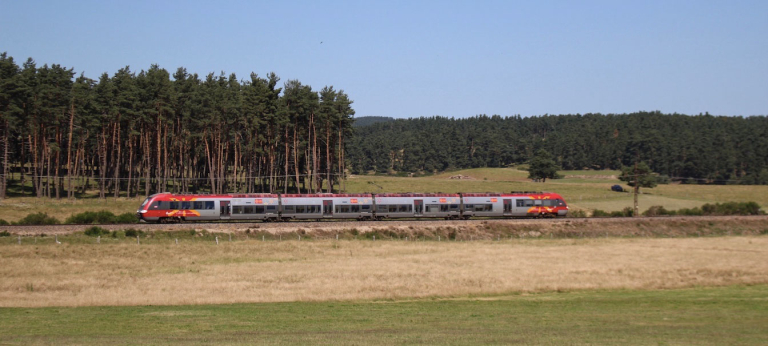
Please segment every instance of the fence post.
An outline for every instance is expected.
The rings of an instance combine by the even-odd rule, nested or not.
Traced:
[[[178,238],[175,239],[175,244],[178,245]]]
[[[231,243],[232,240],[232,236],[231,238],[232,234],[230,232],[229,234],[229,240]]]
[[[219,245],[218,235],[217,237],[216,235],[215,240],[217,245]]]
[[[137,235],[137,244],[141,245],[140,244],[140,237],[141,236]]]
[[[373,237],[373,241],[377,240],[376,239],[374,234]]]
[[[97,236],[97,244],[100,244],[100,236]]]

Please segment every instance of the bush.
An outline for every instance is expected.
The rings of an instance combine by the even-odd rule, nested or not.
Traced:
[[[92,227],[87,228],[84,233],[85,235],[94,237],[97,236],[105,235],[109,234],[109,231],[100,227],[96,226],[92,226]]]
[[[59,224],[59,222],[56,218],[48,216],[47,213],[38,212],[40,213],[27,214],[28,215],[14,224],[19,225],[52,225]]]
[[[711,204],[704,204],[701,208],[704,215],[760,215],[761,213],[760,206],[755,202],[731,202]]]
[[[684,208],[677,211],[677,215],[684,216],[699,216],[703,215],[703,213],[701,209],[697,207],[692,209]]]
[[[10,233],[7,231],[4,231],[0,232],[0,237],[10,237]]]
[[[644,212],[643,213],[644,216],[650,216],[650,217],[666,215],[670,215],[670,212],[666,210],[663,206],[651,206],[649,209]]]
[[[144,232],[140,230],[132,229],[133,228],[125,230],[125,237],[136,237],[144,234]]]
[[[97,212],[88,211],[73,215],[66,219],[65,223],[72,224],[111,224],[116,222],[116,216],[112,212],[106,211],[99,211]]]
[[[3,219],[0,219],[0,226],[10,225],[9,224],[9,223]]]
[[[577,218],[586,218],[587,216],[585,211],[583,210],[573,210],[568,212],[568,217]]]
[[[122,213],[124,214],[117,215],[115,218],[115,222],[120,224],[131,223],[138,223],[139,219],[137,218],[136,214],[132,213]]]
[[[592,213],[592,217],[607,217],[611,216],[610,214],[604,211],[597,209],[595,209]]]

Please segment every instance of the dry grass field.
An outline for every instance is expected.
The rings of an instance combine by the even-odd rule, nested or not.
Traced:
[[[53,244],[5,243],[0,247],[0,307],[223,304],[254,302],[329,301],[439,297],[459,297],[513,293],[606,289],[658,289],[768,283],[768,236],[733,236],[670,239],[622,238],[575,239],[521,239],[473,242],[325,240],[303,241],[262,241],[254,239],[220,243],[183,240],[177,245],[169,239],[138,244],[128,241]]]

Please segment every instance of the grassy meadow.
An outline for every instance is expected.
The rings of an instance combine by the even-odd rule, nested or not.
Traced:
[[[210,344],[250,345],[255,344],[286,345],[302,344],[347,345],[434,344],[447,345],[528,344],[560,344],[583,345],[599,344],[660,345],[692,344],[701,345],[758,345],[768,343],[768,286],[758,285],[654,291],[640,290],[555,292],[532,294],[476,296],[447,299],[303,302],[211,305],[104,307],[6,308],[0,310],[3,327],[0,331],[0,344],[9,345],[63,344],[96,345]]]
[[[560,171],[564,179],[548,180],[543,183],[535,183],[527,179],[527,171],[510,168],[477,168],[444,173],[421,177],[406,177],[371,175],[353,175],[342,184],[346,192],[443,192],[447,193],[468,192],[549,191],[561,194],[573,210],[583,210],[588,213],[596,209],[607,211],[617,211],[633,205],[632,193],[619,193],[610,191],[610,185],[619,184],[629,191],[628,186],[615,179],[619,171]],[[768,186],[668,184],[651,189],[641,189],[639,204],[641,212],[655,205],[662,205],[668,210],[698,207],[706,203],[755,201],[766,209],[768,205]],[[13,197],[0,201],[0,218],[9,222],[17,221],[30,213],[44,212],[62,221],[71,215],[87,211],[108,210],[116,214],[135,212],[143,198],[117,198],[97,199],[95,193],[73,201],[40,199],[31,197]],[[467,176],[471,179],[449,179],[457,175]]]

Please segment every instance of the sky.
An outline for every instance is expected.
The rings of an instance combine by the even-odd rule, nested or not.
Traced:
[[[95,79],[129,65],[132,71],[146,70],[155,63],[173,73],[179,66],[199,75],[235,73],[239,79],[249,79],[250,74],[277,73],[282,83],[294,78],[318,91],[327,85],[345,91],[354,102],[356,117],[373,115],[400,118],[428,116],[467,117],[484,114],[533,116],[547,114],[624,113],[656,110],[666,113],[729,115],[768,115],[768,1],[649,0],[643,1],[417,1],[126,1],[0,0],[0,52],[6,52],[20,64],[30,57],[40,65],[59,64]]]

